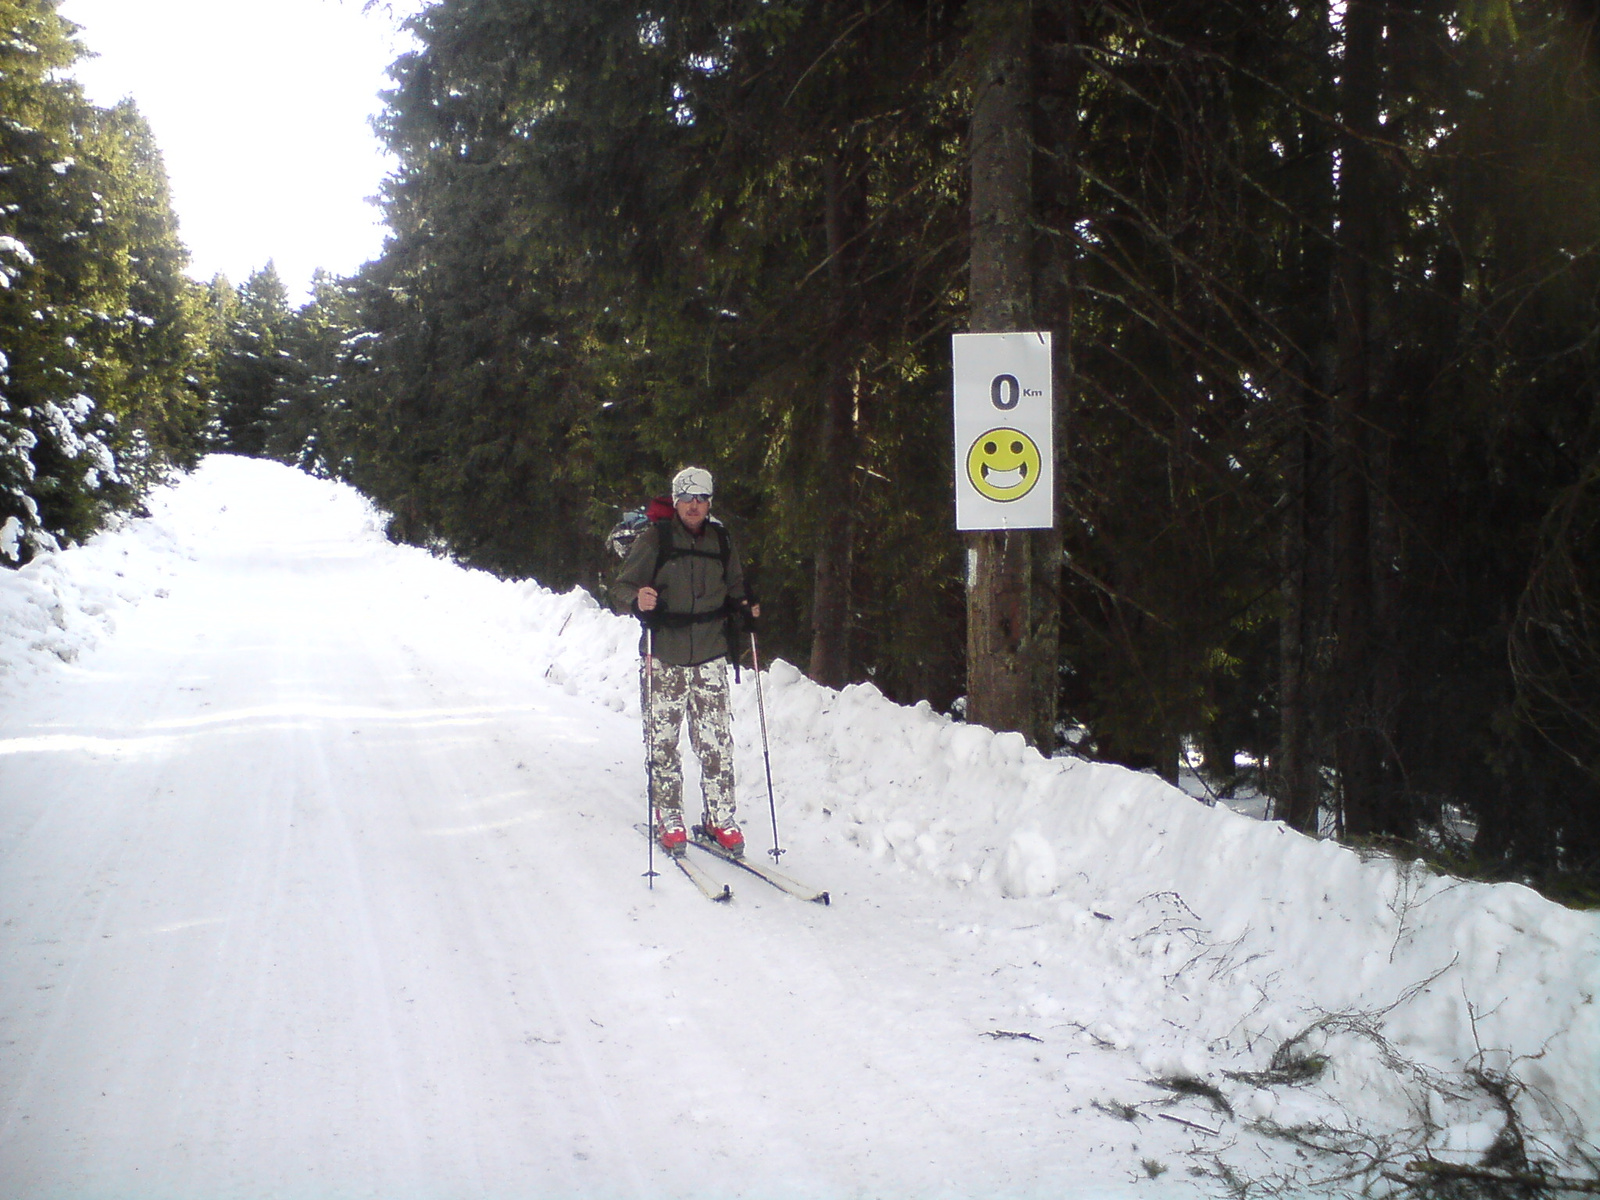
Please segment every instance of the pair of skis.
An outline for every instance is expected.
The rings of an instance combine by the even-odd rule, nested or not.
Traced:
[[[709,854],[760,878],[775,888],[804,901],[829,905],[831,901],[829,892],[811,887],[776,869],[733,855],[705,835],[701,826],[694,826],[689,844]],[[668,856],[708,899],[718,902],[728,902],[733,898],[730,886],[715,882],[690,855],[684,853]],[[636,825],[637,829],[647,838],[654,836],[646,825]]]
[[[700,849],[760,878],[777,889],[805,901],[830,905],[830,893],[812,888],[775,869],[747,861],[742,857],[728,852],[698,825],[692,829],[691,843]],[[752,629],[750,636],[752,667],[755,678],[768,796],[773,828],[774,859],[779,855],[774,789],[757,639]],[[709,900],[726,903],[732,899],[732,889],[727,884],[717,885],[685,851],[670,856],[680,869]],[[645,727],[649,730],[654,702],[654,628],[649,619],[645,619],[645,686],[644,706]],[[648,800],[653,821],[655,792],[651,753],[647,738],[645,762]],[[653,847],[647,875],[653,886],[655,837],[648,825],[635,825]]]

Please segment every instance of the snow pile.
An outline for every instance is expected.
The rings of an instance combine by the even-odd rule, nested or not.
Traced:
[[[1081,1028],[1087,1039],[1130,1051],[1152,1076],[1204,1079],[1245,1115],[1284,1128],[1319,1123],[1350,1109],[1387,1110],[1402,1121],[1422,1099],[1428,1151],[1467,1161],[1486,1150],[1504,1123],[1491,1088],[1514,1078],[1525,1127],[1564,1158],[1600,1125],[1600,915],[1565,909],[1520,886],[1468,883],[1385,857],[1373,857],[1192,799],[1154,776],[1074,759],[1045,760],[1018,736],[960,724],[928,707],[894,705],[867,683],[836,691],[818,686],[785,661],[775,661],[766,675],[766,707],[783,822],[831,831],[878,860],[1031,905],[1030,915],[1116,965],[1122,982],[1097,994],[1039,995],[1020,1012]],[[605,612],[581,590],[562,595],[520,583],[527,654],[569,693],[637,713],[637,626]],[[747,672],[734,698],[745,812],[766,808],[753,679]],[[1330,1067],[1314,1093],[1278,1086],[1298,1072],[1314,1073]]]
[[[765,674],[765,699],[781,823],[797,845],[846,844],[870,862],[901,869],[1014,909],[1016,925],[1075,959],[1103,964],[1081,984],[1017,985],[1016,1013],[1131,1055],[1148,1076],[1202,1083],[1258,1130],[1411,1125],[1419,1139],[1411,1148],[1466,1162],[1483,1153],[1505,1125],[1500,1095],[1510,1095],[1530,1140],[1569,1162],[1600,1125],[1600,915],[1566,910],[1519,886],[1473,884],[1433,875],[1419,865],[1372,857],[1194,800],[1152,776],[1074,759],[1044,760],[1018,737],[960,724],[926,706],[895,706],[868,684],[830,691],[779,660]],[[381,537],[381,516],[350,490],[259,461],[212,459],[176,490],[154,498],[155,516],[0,577],[0,672],[74,657],[113,629],[116,609],[159,594],[195,546],[222,553],[241,516],[206,523],[246,491],[256,498],[248,517],[263,537],[311,542],[394,573],[397,587],[427,590],[439,619],[427,637],[459,636],[466,627],[572,696],[638,715],[638,625],[603,610],[590,596],[458,570]],[[754,678],[747,672],[734,693],[744,811],[765,812]],[[270,498],[291,492],[315,522],[283,525]]]
[[[162,581],[171,576],[182,551],[167,525],[142,519],[118,530],[98,535],[83,546],[64,551],[42,553],[18,570],[0,569],[0,676],[75,660],[102,637],[115,631],[117,610],[140,603],[148,594],[163,595]]]
[[[1239,1104],[1284,1125],[1314,1118],[1309,1105],[1249,1086],[1228,1086],[1225,1073],[1260,1073],[1281,1046],[1304,1061],[1323,1056],[1339,1066],[1336,1090],[1349,1104],[1387,1091],[1402,1105],[1415,1072],[1436,1073],[1439,1088],[1468,1068],[1514,1076],[1527,1085],[1545,1133],[1591,1136],[1600,1114],[1600,916],[1561,908],[1522,886],[1466,883],[1383,857],[1364,860],[1350,849],[1200,803],[1152,776],[1076,760],[1045,760],[1014,736],[957,724],[925,708],[899,709],[865,684],[830,693],[781,663],[773,671],[768,720],[786,755],[784,777],[805,780],[815,797],[799,807],[829,818],[868,853],[950,881],[1034,901],[1041,919],[1058,922],[1160,998],[1156,1023],[1116,993],[1057,999],[1095,1039],[1131,1049],[1153,1075],[1212,1078]],[[1454,1137],[1448,1114],[1438,1113],[1440,1149]],[[807,756],[792,749],[804,739],[825,752]]]

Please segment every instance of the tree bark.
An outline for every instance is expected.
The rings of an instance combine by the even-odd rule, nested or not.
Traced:
[[[972,244],[970,276],[971,330],[975,332],[1023,331],[1034,328],[1033,143],[1032,5],[1028,0],[992,0],[978,15],[980,62],[971,128]],[[968,720],[994,729],[1018,731],[1047,753],[1054,749],[1059,610],[1060,537],[1055,531],[1010,531],[971,534],[968,588]]]
[[[818,481],[823,513],[816,544],[811,625],[810,677],[826,686],[841,687],[850,682],[850,626],[856,523],[853,490],[859,450],[857,381],[853,350],[859,336],[854,295],[857,280],[858,236],[866,221],[865,195],[855,158],[847,144],[823,160],[825,220],[829,258],[830,336],[824,352],[826,365],[821,396],[821,458]]]
[[[1284,507],[1280,547],[1282,609],[1279,627],[1279,736],[1275,777],[1279,817],[1294,829],[1315,833],[1319,800],[1310,748],[1307,582],[1309,547],[1306,534],[1309,443],[1303,391],[1297,387],[1290,414],[1291,427],[1283,473]]]
[[[855,540],[856,536],[855,503],[850,494],[857,451],[855,390],[850,365],[842,354],[832,350],[822,397],[822,464],[819,477],[823,513],[815,555],[811,624],[812,638],[808,672],[811,678],[828,687],[841,687],[850,682],[850,627]]]
[[[1379,58],[1386,8],[1383,0],[1351,0],[1345,9],[1339,145],[1339,243],[1334,281],[1333,311],[1337,346],[1332,412],[1334,635],[1335,760],[1340,786],[1344,832],[1357,837],[1383,831],[1385,821],[1378,807],[1383,748],[1374,693],[1373,485],[1374,325],[1379,280],[1374,277],[1381,241],[1377,144],[1381,86]]]

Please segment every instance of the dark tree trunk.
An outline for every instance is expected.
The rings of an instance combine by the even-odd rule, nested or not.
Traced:
[[[978,16],[979,36],[984,38],[971,125],[972,197],[972,247],[970,277],[971,331],[1000,332],[1031,329],[1034,318],[1033,181],[1031,3],[1027,0],[989,0]]]
[[[1295,388],[1283,479],[1285,501],[1280,548],[1282,609],[1279,628],[1279,741],[1275,773],[1279,816],[1291,827],[1306,832],[1315,832],[1319,798],[1310,737],[1308,592],[1309,542],[1307,535],[1310,440],[1307,425],[1303,389]]]
[[[992,0],[978,15],[979,70],[971,129],[972,182],[971,331],[978,332],[1022,331],[1034,328],[1033,153],[1032,5],[1026,0]],[[972,535],[968,595],[968,720],[994,729],[1019,731],[1047,753],[1053,750],[1059,613],[1060,538],[1054,531],[985,532]]]
[[[1352,0],[1344,14],[1345,52],[1340,90],[1342,123],[1339,135],[1339,246],[1334,279],[1333,312],[1338,355],[1332,398],[1332,562],[1335,592],[1333,685],[1335,752],[1345,832],[1356,837],[1389,831],[1381,800],[1384,749],[1383,716],[1375,691],[1375,656],[1380,648],[1375,633],[1373,500],[1379,459],[1375,426],[1375,357],[1382,216],[1377,149],[1381,86],[1380,53],[1386,10],[1383,0]]]
[[[865,196],[859,169],[848,146],[829,156],[823,163],[825,219],[829,257],[829,292],[833,311],[821,400],[821,461],[818,481],[823,510],[815,556],[809,676],[826,686],[841,687],[850,681],[850,646],[851,590],[856,532],[854,488],[859,446],[859,400],[853,349],[860,335],[855,294],[860,234],[866,223]]]
[[[1291,350],[1273,393],[1281,397],[1285,428],[1281,471],[1282,505],[1279,541],[1280,611],[1277,669],[1279,727],[1272,773],[1276,816],[1301,832],[1316,833],[1325,794],[1322,771],[1329,749],[1322,735],[1327,727],[1328,665],[1324,660],[1331,633],[1330,493],[1331,398],[1339,362],[1339,340],[1335,332],[1334,297],[1338,257],[1332,248],[1342,179],[1332,169],[1315,181],[1306,201],[1307,223],[1294,237],[1290,260],[1297,268],[1303,294],[1321,301],[1306,304],[1292,342],[1303,349]],[[1331,162],[1339,144],[1337,126],[1313,121],[1302,130],[1299,148],[1306,161]],[[1323,12],[1320,36],[1331,41],[1330,13]]]
[[[1081,139],[1079,115],[1084,66],[1081,44],[1081,0],[1050,0],[1032,15],[1033,33],[1051,44],[1050,57],[1053,69],[1033,76],[1033,129],[1040,143],[1055,147],[1053,156],[1035,156],[1034,212],[1039,212],[1041,196],[1048,196],[1053,206],[1047,222],[1055,229],[1076,229],[1083,214],[1082,185],[1078,168]],[[1060,666],[1061,626],[1065,567],[1059,503],[1054,528],[1033,532],[1034,566],[1033,617],[1036,633],[1035,672],[1035,745],[1049,755],[1058,746],[1057,719],[1062,687]],[[1073,337],[1078,248],[1070,240],[1034,238],[1036,256],[1034,299],[1053,315],[1054,439],[1058,468],[1064,464],[1070,441],[1070,421],[1076,389],[1075,347]],[[1043,93],[1049,90],[1053,102],[1045,103]],[[1047,27],[1040,35],[1040,20]]]
[[[815,681],[830,687],[841,687],[850,682],[850,626],[852,595],[851,584],[856,533],[855,504],[850,492],[857,449],[855,389],[849,362],[838,352],[832,350],[822,398],[822,465],[819,479],[823,513],[815,557],[812,609],[812,639],[808,673]]]

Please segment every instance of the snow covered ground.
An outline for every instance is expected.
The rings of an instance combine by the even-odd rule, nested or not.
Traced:
[[[152,517],[0,577],[0,1194],[9,1197],[1150,1197],[1231,1195],[1250,1182],[1294,1196],[1396,1190],[1410,1161],[1478,1162],[1515,1112],[1530,1158],[1582,1173],[1600,1127],[1600,915],[1567,911],[1520,887],[1456,882],[1201,804],[1145,774],[1035,755],[1019,740],[891,704],[866,685],[830,692],[775,662],[764,682],[785,869],[832,892],[832,907],[801,903],[707,860],[736,898],[713,906],[671,869],[647,887],[634,626],[575,594],[496,580],[384,541],[378,516],[352,491],[266,462],[217,457],[151,501]],[[771,843],[752,678],[735,690],[743,809],[754,855]]]

